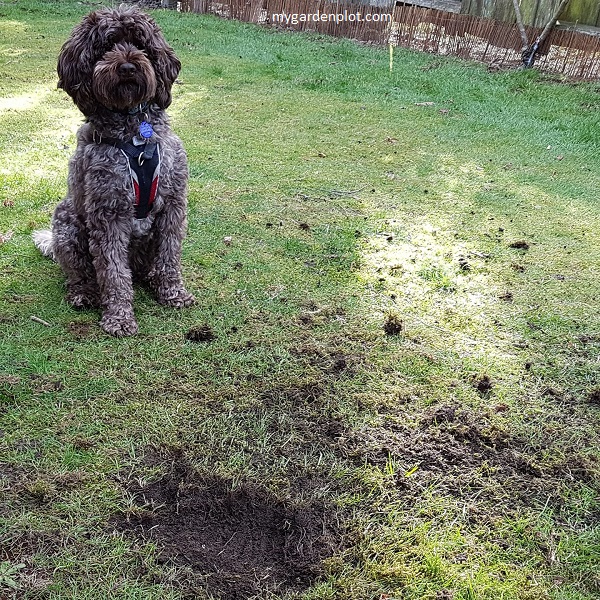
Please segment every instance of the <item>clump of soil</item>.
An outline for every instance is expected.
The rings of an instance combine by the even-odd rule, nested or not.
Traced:
[[[159,562],[172,562],[189,566],[198,579],[190,585],[192,590],[202,587],[216,597],[239,600],[274,591],[306,589],[319,574],[321,561],[333,554],[339,538],[334,510],[321,503],[309,500],[303,502],[279,498],[255,484],[245,483],[233,488],[231,482],[220,478],[203,478],[193,471],[181,459],[177,459],[170,474],[136,491],[136,497],[146,500],[140,511],[116,521],[119,530],[133,530],[145,538],[154,540],[160,549]]]
[[[390,336],[398,335],[402,333],[404,329],[404,324],[403,320],[400,316],[392,312],[386,313],[383,329],[386,334]]]
[[[200,325],[202,326],[193,327],[186,333],[185,338],[189,341],[197,343],[208,342],[212,341],[217,338],[211,327],[207,325]]]
[[[527,241],[522,240],[518,240],[509,244],[509,247],[515,249],[527,250],[529,249],[529,245]]]
[[[458,261],[459,269],[464,272],[470,271],[471,270],[471,266],[467,258],[463,256],[459,256]]]
[[[482,395],[486,395],[490,393],[493,387],[492,381],[488,375],[485,374],[480,376],[475,377],[474,382],[474,386],[478,393]]]

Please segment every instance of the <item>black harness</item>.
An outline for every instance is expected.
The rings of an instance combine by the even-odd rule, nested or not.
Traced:
[[[135,137],[133,141],[115,144],[127,159],[135,197],[134,206],[136,219],[143,219],[147,217],[155,199],[158,186],[160,166],[160,151],[157,143],[146,142],[143,146],[135,146]]]
[[[157,143],[148,141],[153,133],[151,125],[144,120],[140,125],[140,134],[126,142],[113,138],[98,136],[97,143],[106,143],[118,148],[127,160],[135,198],[134,202],[135,214],[135,219],[144,219],[148,216],[157,194],[161,161],[160,150]],[[135,114],[144,110],[145,106],[141,106],[126,113]]]

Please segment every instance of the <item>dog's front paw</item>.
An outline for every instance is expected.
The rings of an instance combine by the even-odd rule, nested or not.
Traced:
[[[132,313],[119,314],[117,313],[104,313],[100,321],[100,326],[105,332],[116,337],[124,337],[133,335],[138,332],[138,325]]]
[[[179,288],[175,289],[171,289],[165,290],[161,293],[158,294],[158,302],[163,305],[175,308],[181,308],[188,307],[194,304],[195,300],[194,296],[183,288]]]

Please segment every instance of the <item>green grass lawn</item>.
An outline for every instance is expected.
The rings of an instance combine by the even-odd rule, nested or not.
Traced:
[[[112,339],[101,332],[96,311],[76,312],[65,303],[63,273],[34,249],[30,232],[47,224],[66,187],[67,164],[81,117],[68,96],[56,88],[55,63],[61,45],[90,4],[68,1],[9,0],[0,6],[0,598],[106,599],[501,600],[591,600],[600,597],[600,311],[600,95],[598,86],[558,83],[533,72],[490,73],[481,65],[397,50],[391,74],[387,49],[360,46],[350,41],[275,31],[206,16],[159,11],[154,15],[184,64],[169,114],[187,149],[190,163],[189,230],[184,249],[184,277],[198,304],[181,312],[163,308],[140,288],[134,301],[141,332],[131,339]]]

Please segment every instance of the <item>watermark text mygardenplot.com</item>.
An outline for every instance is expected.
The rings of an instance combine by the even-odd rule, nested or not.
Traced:
[[[343,12],[337,13],[327,13],[318,11],[314,13],[273,13],[270,20],[273,24],[296,25],[300,23],[333,22],[338,24],[344,22],[392,22],[392,15],[388,13],[371,13],[349,12],[346,8]]]

